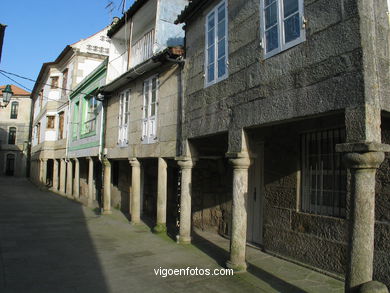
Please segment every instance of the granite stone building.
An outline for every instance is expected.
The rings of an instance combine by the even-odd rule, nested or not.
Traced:
[[[10,85],[13,95],[10,101],[6,106],[3,102],[0,104],[3,106],[0,110],[0,176],[12,176],[23,177],[27,176],[29,148],[30,119],[31,115],[31,102],[30,93],[14,85]],[[2,100],[2,92],[6,87],[5,85],[0,87],[0,99]]]
[[[53,191],[71,196],[73,192],[73,181],[75,165],[69,159],[67,148],[69,137],[69,129],[71,125],[69,106],[69,97],[78,84],[105,60],[109,53],[110,41],[106,35],[108,27],[91,36],[65,47],[54,62],[43,63],[31,95],[33,102],[33,119],[32,124],[31,179],[36,183],[51,187]]]
[[[170,233],[175,234],[176,224],[176,205],[178,168],[175,159],[178,147],[180,100],[182,93],[181,80],[184,33],[181,27],[174,24],[175,19],[188,2],[184,0],[167,1],[144,0],[136,1],[118,22],[107,32],[112,41],[107,72],[107,83],[102,89],[106,111],[105,118],[105,134],[103,167],[104,181],[104,196],[103,213],[110,213],[112,207],[118,208],[123,212],[130,215],[132,223],[138,223],[141,217],[152,224],[157,232],[166,231],[168,224]]]
[[[346,277],[346,291],[353,292],[361,285],[374,279],[390,285],[390,254],[389,157],[383,153],[389,151],[389,134],[390,86],[389,81],[390,37],[387,1],[263,0],[231,0],[215,1],[193,0],[179,16],[176,23],[184,24],[186,33],[184,78],[185,82],[183,132],[183,157],[193,166],[182,185],[190,189],[183,193],[181,211],[191,211],[181,215],[187,228],[181,230],[180,237],[190,239],[190,224],[195,228],[207,229],[230,237],[231,245],[228,266],[238,270],[246,270],[245,255],[246,242],[251,243],[272,254],[297,262],[340,278]]]

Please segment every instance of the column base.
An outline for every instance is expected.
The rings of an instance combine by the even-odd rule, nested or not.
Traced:
[[[112,214],[112,211],[110,210],[103,210],[102,214],[104,215],[108,215]]]
[[[160,224],[162,223],[158,224],[153,228],[153,232],[157,234],[161,233],[165,233],[167,231],[166,224]]]
[[[176,238],[177,240],[175,241],[179,244],[181,244],[186,245],[191,244],[191,237],[189,237],[177,235]]]
[[[226,262],[226,267],[233,270],[236,273],[243,273],[247,271],[247,266],[246,262],[242,263],[237,263],[239,264],[233,263],[230,260]]]

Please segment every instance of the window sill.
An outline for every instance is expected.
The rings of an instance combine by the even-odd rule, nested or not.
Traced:
[[[80,135],[80,139],[87,138],[93,136],[97,135],[96,134],[96,131],[94,131],[92,132],[84,133]]]

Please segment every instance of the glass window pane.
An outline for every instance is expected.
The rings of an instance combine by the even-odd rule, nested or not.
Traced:
[[[215,23],[214,14],[214,12],[210,14],[208,18],[208,30],[209,30],[214,27]]]
[[[156,104],[154,103],[152,104],[151,105],[151,116],[154,116],[155,114],[156,108]]]
[[[276,1],[277,0],[265,0],[265,6],[267,6],[272,3]]]
[[[223,21],[219,23],[218,26],[218,40],[219,40],[225,37],[225,30],[226,24],[225,26],[226,22],[224,21]]]
[[[214,63],[211,63],[208,67],[208,72],[207,70],[208,74],[207,77],[207,81],[210,82],[214,80]]]
[[[298,4],[298,0],[284,0],[284,18],[285,18],[290,15],[294,13],[295,12],[297,12],[299,8]]]
[[[218,22],[219,22],[224,19],[225,19],[225,4],[222,4],[218,9]]]
[[[278,48],[278,27],[276,26],[266,32],[266,52],[269,52],[277,48]]]
[[[208,64],[210,64],[214,62],[215,58],[215,50],[214,45],[212,46],[208,49]]]
[[[265,9],[265,24],[266,30],[277,23],[277,4],[276,2],[274,3]]]
[[[148,108],[147,104],[144,108],[144,117],[147,118],[148,116]]]
[[[214,28],[208,32],[208,44],[206,45],[210,46],[214,44],[215,40],[215,30]]]
[[[291,42],[292,41],[300,37],[300,30],[299,13],[296,13],[296,14],[290,17],[284,21],[285,31],[285,43]]]
[[[222,39],[222,40],[218,42],[218,59],[219,59],[224,56],[226,55],[225,48],[226,46],[225,39]]]
[[[225,75],[226,71],[226,64],[225,57],[224,57],[219,60],[218,61],[218,77],[223,77],[221,76]]]

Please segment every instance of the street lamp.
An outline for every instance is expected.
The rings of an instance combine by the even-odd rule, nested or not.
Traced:
[[[2,108],[7,107],[7,106],[11,99],[13,95],[13,93],[10,85],[8,84],[2,92],[3,98],[3,103],[5,104],[0,104],[1,109]]]

